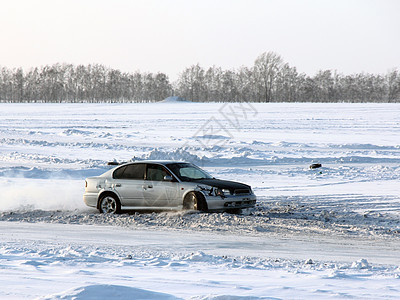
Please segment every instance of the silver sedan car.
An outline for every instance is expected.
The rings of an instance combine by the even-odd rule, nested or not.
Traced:
[[[250,186],[242,183],[216,179],[200,168],[190,163],[173,161],[139,161],[120,165],[97,177],[87,178],[85,182],[85,192],[83,198],[86,205],[97,208],[102,213],[119,213],[121,209],[134,210],[178,210],[223,211],[240,212],[241,209],[254,207],[257,199]]]

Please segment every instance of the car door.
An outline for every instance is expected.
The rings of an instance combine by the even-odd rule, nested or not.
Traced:
[[[178,183],[170,173],[162,165],[154,164],[147,164],[145,180],[144,189],[144,197],[145,205],[151,207],[176,207],[181,204],[178,194]],[[165,176],[171,176],[172,180],[164,180]]]
[[[134,164],[126,165],[116,170],[113,175],[114,181],[114,188],[120,196],[121,204],[123,206],[143,206],[144,196],[143,194],[144,178],[146,167],[145,163],[136,163]]]

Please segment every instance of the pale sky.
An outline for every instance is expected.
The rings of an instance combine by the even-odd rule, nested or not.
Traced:
[[[331,69],[346,74],[363,72],[383,74],[394,68],[400,68],[400,0],[394,0],[232,0],[112,0],[0,0],[0,66],[29,68],[58,62],[78,64],[98,63],[127,72],[165,72],[173,81],[183,69],[197,63],[206,68],[213,65],[227,69],[252,66],[257,56],[264,52],[273,51],[281,55],[285,62],[297,67],[298,71],[313,76],[318,70]]]

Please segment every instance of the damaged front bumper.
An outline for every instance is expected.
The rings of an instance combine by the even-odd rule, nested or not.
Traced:
[[[232,209],[238,209],[251,208],[255,206],[256,202],[256,197],[254,194],[246,195],[235,196],[233,195],[221,197],[222,196],[212,196],[205,194],[205,197],[209,211],[220,211]]]

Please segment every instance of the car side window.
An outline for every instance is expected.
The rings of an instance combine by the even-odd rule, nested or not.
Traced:
[[[139,180],[143,180],[144,178],[145,168],[145,164],[132,164],[123,167],[114,171],[113,177],[116,179],[124,179]]]
[[[146,179],[148,180],[155,181],[163,181],[163,180],[166,175],[170,175],[162,166],[158,165],[148,164],[147,167]]]

